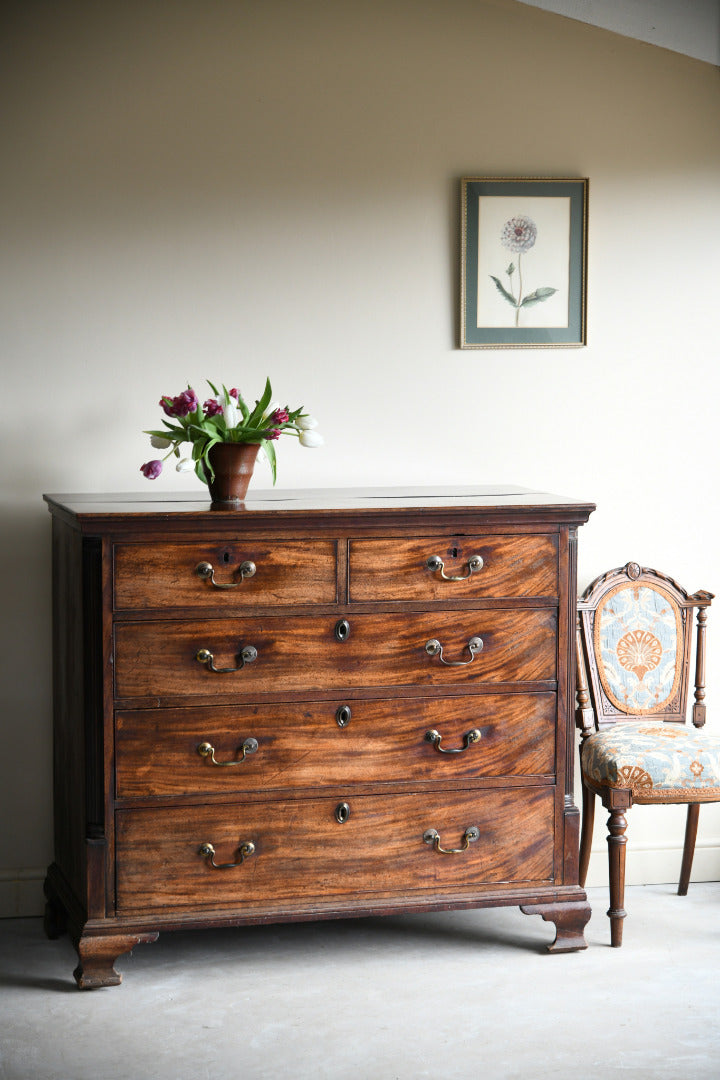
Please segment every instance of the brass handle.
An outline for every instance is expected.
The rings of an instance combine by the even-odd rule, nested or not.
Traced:
[[[258,653],[256,648],[252,646],[245,646],[238,655],[240,662],[236,667],[219,668],[215,666],[213,653],[204,648],[200,649],[196,654],[195,659],[199,662],[206,665],[208,669],[216,673],[230,673],[240,671],[247,664],[254,662],[257,658]]]
[[[200,743],[196,748],[199,755],[204,758],[209,758],[212,765],[222,767],[236,766],[244,762],[248,754],[254,754],[258,749],[258,741],[254,738],[250,737],[245,739],[241,746],[242,754],[241,758],[229,761],[217,761],[215,757],[215,748],[207,741]]]
[[[468,848],[470,843],[474,843],[479,839],[480,831],[476,825],[466,828],[463,838],[464,843],[462,848],[449,849],[443,848],[440,844],[440,836],[436,829],[429,829],[423,834],[423,839],[426,844],[432,845],[437,852],[444,854],[456,854],[461,853]]]
[[[472,662],[476,653],[482,651],[484,644],[482,638],[475,636],[467,642],[467,647],[471,655],[469,660],[465,661],[449,661],[444,658],[443,653],[443,647],[437,639],[431,639],[426,642],[425,649],[428,655],[432,657],[437,656],[440,662],[448,666],[466,666]]]
[[[251,560],[246,560],[239,565],[240,581],[236,581],[227,583],[221,583],[216,581],[214,576],[215,572],[211,563],[206,561],[200,562],[197,566],[195,572],[202,580],[208,580],[212,586],[217,589],[231,589],[239,586],[247,578],[254,576],[256,572],[256,566]]]
[[[477,742],[481,739],[481,731],[475,727],[463,735],[464,743],[463,747],[453,748],[445,748],[440,745],[443,737],[437,730],[433,729],[426,731],[425,736],[425,740],[434,744],[436,750],[441,753],[448,754],[458,754],[464,752],[471,745]]]
[[[460,581],[468,579],[473,573],[481,569],[484,565],[482,557],[478,555],[474,555],[468,560],[467,565],[468,570],[466,574],[458,575],[446,575],[444,568],[444,560],[439,556],[435,555],[428,558],[426,562],[427,568],[434,572],[439,571],[442,579],[448,581]]]
[[[240,856],[239,861],[235,862],[219,864],[215,862],[215,848],[210,842],[204,842],[199,849],[199,854],[209,859],[209,864],[214,868],[219,870],[224,869],[230,869],[241,865],[247,858],[255,853],[255,844],[251,841],[247,841],[240,844],[237,850]]]

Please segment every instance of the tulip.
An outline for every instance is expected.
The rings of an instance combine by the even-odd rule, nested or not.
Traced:
[[[306,414],[308,415],[302,415],[296,419],[296,426],[303,431],[307,431],[315,428],[318,426],[318,422],[312,415]]]
[[[324,439],[318,432],[311,430],[302,430],[299,436],[299,441],[302,446],[310,448],[318,447],[324,445]]]
[[[232,400],[222,405],[222,410],[225,422],[228,428],[234,428],[238,422],[238,411],[234,402]]]
[[[140,470],[146,478],[154,480],[162,473],[162,461],[155,459],[143,464],[140,468]]]
[[[157,449],[168,449],[172,444],[171,440],[158,436],[153,435],[150,440],[151,446]]]
[[[287,408],[276,408],[269,418],[271,423],[281,424],[289,421],[289,413]]]
[[[175,467],[177,472],[182,473],[191,471],[195,469],[195,464],[192,459],[184,458],[178,461]]]
[[[203,404],[203,409],[206,416],[211,417],[223,412],[222,407],[218,401],[213,398],[208,398]]]
[[[197,396],[194,389],[190,388],[173,399],[174,416],[183,417],[196,410],[199,404]]]
[[[280,429],[274,428],[263,430],[263,438],[269,441],[273,441],[279,439],[281,433]]]

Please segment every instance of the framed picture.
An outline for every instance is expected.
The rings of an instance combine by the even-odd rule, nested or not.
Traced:
[[[586,319],[588,179],[502,179],[462,178],[461,348],[574,347],[586,345]]]

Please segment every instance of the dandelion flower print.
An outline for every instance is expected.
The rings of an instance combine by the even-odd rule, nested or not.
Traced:
[[[523,296],[523,279],[522,256],[534,247],[538,234],[537,224],[527,215],[516,215],[505,222],[501,230],[500,239],[502,245],[517,256],[517,266],[511,261],[505,272],[508,279],[507,289],[498,277],[490,275],[500,293],[515,310],[515,327],[519,326],[520,311],[546,300],[558,290],[550,287],[540,287]],[[514,277],[517,272],[517,287]]]
[[[537,237],[537,226],[531,218],[520,215],[512,218],[504,224],[501,234],[501,243],[512,252],[519,253],[527,252],[535,244]]]

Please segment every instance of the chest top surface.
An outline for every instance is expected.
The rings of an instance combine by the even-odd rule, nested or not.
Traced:
[[[274,524],[301,525],[307,521],[324,519],[341,527],[366,524],[403,523],[409,527],[421,524],[429,526],[452,517],[460,521],[482,518],[486,522],[527,524],[544,523],[583,524],[596,507],[592,502],[511,485],[477,485],[398,488],[339,488],[255,491],[235,510],[214,511],[207,496],[199,493],[169,493],[161,497],[153,492],[48,494],[44,496],[52,514],[86,534],[106,532],[126,534],[134,531],[168,527],[169,523],[177,534],[200,530],[231,531],[246,527],[269,527]]]

